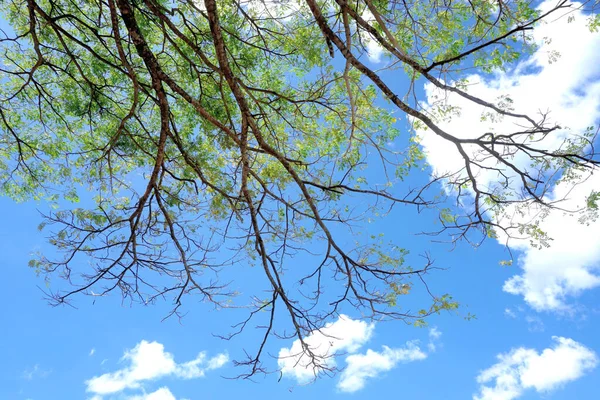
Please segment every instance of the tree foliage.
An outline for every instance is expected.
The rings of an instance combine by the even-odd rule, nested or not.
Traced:
[[[599,163],[593,145],[597,130],[576,133],[558,148],[547,148],[543,140],[561,127],[547,122],[546,115],[525,115],[511,108],[511,99],[483,99],[469,93],[463,74],[467,68],[489,73],[506,68],[536,47],[529,34],[546,17],[563,15],[571,6],[564,0],[542,13],[530,1],[262,0],[31,0],[1,2],[1,9],[12,30],[3,33],[0,96],[0,179],[2,192],[18,199],[46,199],[59,207],[43,219],[61,259],[38,257],[30,263],[41,272],[63,276],[73,285],[66,291],[52,292],[54,302],[66,302],[76,293],[102,295],[118,290],[126,298],[146,304],[168,297],[177,313],[186,296],[194,294],[220,308],[242,306],[234,300],[236,271],[254,266],[269,291],[253,291],[247,318],[234,329],[233,336],[257,318],[264,327],[264,337],[241,363],[248,366],[247,375],[266,370],[262,363],[266,341],[273,336],[299,339],[308,355],[313,352],[302,340],[348,306],[368,317],[421,322],[425,316],[458,306],[449,296],[430,293],[430,302],[412,313],[399,306],[414,285],[425,285],[424,276],[433,267],[430,259],[413,268],[404,263],[408,251],[377,236],[349,240],[349,231],[370,219],[385,216],[393,206],[438,210],[443,233],[473,242],[500,234],[544,237],[534,224],[514,224],[497,216],[535,204],[542,210],[558,206],[545,195],[558,180],[576,180]],[[441,122],[454,113],[444,102],[425,109],[420,88],[426,82],[481,106],[489,117],[515,120],[513,132],[475,132],[467,139],[441,128]],[[415,131],[440,137],[465,160],[460,169],[424,180],[411,178],[427,165]],[[385,70],[376,70],[368,60],[368,48],[379,47],[388,62]],[[498,177],[492,185],[479,182],[481,170],[493,171]],[[315,372],[324,366],[313,357]],[[588,201],[596,209],[597,192]],[[399,152],[390,142],[406,145]]]

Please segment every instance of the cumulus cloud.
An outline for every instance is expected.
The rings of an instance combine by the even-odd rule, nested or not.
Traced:
[[[290,348],[282,348],[279,353],[278,364],[283,375],[295,378],[300,383],[306,383],[314,379],[318,373],[325,369],[334,369],[336,365],[335,355],[343,352],[354,353],[371,338],[374,328],[374,324],[352,319],[344,315],[340,315],[337,321],[326,324],[322,329],[312,332],[303,339],[314,356],[316,362],[321,368],[315,366],[311,357],[302,347],[300,340],[295,340]]]
[[[480,392],[473,396],[473,400],[510,400],[518,398],[527,390],[534,390],[540,393],[545,393],[559,388],[565,384],[581,377],[586,373],[598,365],[598,357],[594,352],[581,344],[571,339],[562,337],[553,337],[554,343],[553,347],[544,349],[540,354],[535,349],[523,348],[512,349],[509,353],[497,355],[498,362],[488,369],[481,372],[477,379],[480,386]]]
[[[362,42],[365,47],[366,52],[369,59],[372,63],[380,63],[382,57],[384,53],[384,49],[376,40],[371,34],[361,29],[360,32]],[[365,9],[361,14],[361,18],[367,22],[373,25],[376,21],[375,16],[368,10],[370,9]]]
[[[167,387],[162,387],[157,390],[148,394],[140,395],[133,396],[128,398],[127,400],[176,400],[175,396],[172,393]]]
[[[375,63],[379,63],[384,53],[384,49],[369,35],[364,35],[365,39],[362,41],[366,43],[366,48],[368,57],[371,62]]]
[[[569,215],[559,210],[552,210],[538,225],[551,239],[550,246],[539,249],[532,247],[529,241],[519,240],[513,241],[511,245],[522,252],[518,259],[523,272],[506,281],[503,288],[508,293],[522,295],[527,303],[537,310],[567,310],[569,307],[566,300],[569,296],[576,296],[585,290],[600,286],[600,278],[596,273],[600,265],[600,249],[597,245],[597,239],[600,235],[600,221],[589,220],[582,224],[576,216]],[[557,185],[550,199],[569,197],[560,207],[570,209],[581,208],[592,191],[600,191],[600,171],[597,171],[583,183],[573,188],[563,184]]]
[[[572,21],[565,17],[536,27],[532,32],[533,38],[540,46],[530,57],[520,63],[512,71],[497,73],[490,78],[476,75],[468,76],[469,93],[492,102],[504,96],[509,96],[516,111],[534,116],[549,112],[546,121],[566,128],[553,132],[544,139],[543,146],[547,149],[558,149],[565,139],[584,132],[587,127],[597,125],[600,120],[600,51],[600,35],[591,33],[587,26],[587,17],[578,10],[570,14]],[[523,296],[524,300],[536,310],[565,310],[569,308],[568,298],[600,285],[600,278],[596,272],[600,265],[600,249],[595,244],[595,238],[600,237],[600,221],[582,225],[577,218],[567,218],[564,212],[555,209],[540,222],[540,227],[552,240],[548,248],[538,249],[528,241],[511,241],[510,245],[520,250],[519,265],[523,271],[506,282],[504,291]],[[428,83],[425,88],[427,100],[425,108],[431,110],[437,104],[443,103],[457,108],[460,116],[439,123],[443,129],[459,138],[478,137],[487,132],[506,133],[518,130],[517,121],[509,118],[498,120],[482,119],[484,109],[452,93],[445,93]],[[458,171],[465,166],[459,152],[449,151],[448,142],[426,131],[418,131],[418,136],[435,175]],[[574,188],[569,184],[558,184],[546,199],[550,201],[567,197],[567,201],[560,204],[564,209],[580,209],[591,192],[600,188],[600,170],[582,177],[586,182]],[[498,173],[473,167],[481,187],[490,187],[498,178]],[[540,211],[533,208],[527,214],[511,219],[513,223],[527,223]],[[529,159],[523,154],[511,160],[515,165],[528,169]],[[477,149],[465,147],[470,156],[476,154]],[[546,8],[556,3],[547,1],[539,7]],[[505,238],[500,236],[499,241],[505,244]]]
[[[468,93],[493,102],[504,96],[510,96],[514,110],[534,116],[549,111],[546,122],[554,122],[569,128],[554,132],[543,143],[549,147],[557,148],[573,132],[580,133],[587,127],[597,122],[600,116],[600,54],[594,50],[600,46],[600,35],[589,32],[585,15],[575,10],[571,15],[575,20],[569,23],[566,17],[538,26],[532,31],[533,39],[539,46],[532,56],[523,61],[515,68],[507,72],[499,72],[490,77],[472,75],[465,77],[469,84]],[[442,127],[456,137],[465,138],[479,137],[486,132],[513,132],[520,121],[508,118],[501,120],[482,119],[483,108],[455,94],[442,91],[432,84],[427,84],[425,88],[427,101],[425,106],[430,109],[436,104],[443,103],[451,105],[460,111],[460,117],[439,123]],[[438,175],[448,172],[453,172],[463,167],[462,157],[455,151],[449,153],[447,141],[429,132],[420,132],[421,143],[428,156],[428,160]],[[488,183],[497,179],[497,174],[479,170],[481,183]],[[555,2],[546,2],[540,7],[546,7]]]
[[[401,348],[393,348],[383,345],[381,351],[367,349],[365,353],[357,353],[373,336],[375,325],[364,321],[354,320],[347,316],[341,314],[336,321],[326,324],[322,329],[312,332],[305,337],[305,341],[316,360],[316,367],[310,356],[303,350],[299,340],[295,340],[290,348],[282,348],[279,353],[278,363],[283,376],[295,379],[300,384],[308,383],[324,370],[333,370],[337,368],[336,357],[342,353],[349,354],[344,360],[346,364],[343,370],[337,385],[338,389],[344,392],[352,392],[362,389],[365,385],[367,380],[390,370],[399,364],[425,359],[428,354],[420,348],[418,341],[409,341]],[[434,352],[441,336],[441,332],[436,327],[429,330],[428,351]]]
[[[183,379],[191,379],[203,377],[207,371],[222,367],[228,360],[228,356],[224,353],[208,359],[205,352],[200,352],[196,358],[184,363],[176,363],[172,354],[166,351],[161,343],[143,340],[132,349],[125,352],[122,361],[127,361],[129,365],[119,370],[92,378],[86,382],[88,392],[99,395],[105,395],[120,392],[126,389],[140,389],[144,382],[156,380],[167,376],[171,376]],[[166,396],[164,390],[155,396]],[[169,397],[151,397],[152,400],[165,398]]]
[[[382,373],[390,370],[400,363],[405,363],[425,359],[428,355],[421,350],[416,341],[406,342],[405,348],[398,348],[394,349],[387,346],[383,346],[383,350],[379,352],[369,349],[363,354],[355,354],[348,356],[345,360],[347,365],[340,377],[337,387],[344,392],[354,392],[361,389],[365,386],[367,379],[377,377]]]

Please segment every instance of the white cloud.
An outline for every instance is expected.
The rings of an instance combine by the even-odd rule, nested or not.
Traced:
[[[293,0],[250,0],[243,3],[251,14],[263,18],[277,19],[282,24],[286,23],[296,16],[302,16],[311,19],[312,15],[309,9],[303,1]],[[366,49],[366,54],[371,62],[375,63],[379,63],[384,53],[383,47],[368,33],[360,29],[361,40]],[[375,18],[369,10],[365,9],[360,16],[369,23],[375,22]],[[333,3],[326,3],[322,6],[326,7],[331,11],[337,10]],[[356,24],[352,22],[352,29],[356,31]]]
[[[142,395],[137,395],[129,398],[126,400],[176,400],[175,396],[172,393],[167,387],[162,387],[157,390],[151,393]]]
[[[94,355],[96,350],[94,349],[96,348],[92,348],[89,353],[89,356],[93,356]]]
[[[282,348],[279,353],[278,363],[283,375],[294,379],[301,384],[307,383],[316,378],[317,374],[326,370],[333,370],[338,366],[335,357],[341,353],[349,354],[345,359],[346,365],[343,370],[337,385],[338,389],[344,392],[353,392],[361,389],[365,386],[367,379],[376,377],[402,363],[420,360],[427,358],[427,353],[420,348],[417,341],[406,342],[405,346],[400,348],[393,348],[383,345],[380,352],[369,349],[363,354],[358,354],[359,349],[372,338],[375,326],[373,322],[369,324],[364,321],[354,320],[344,315],[340,315],[337,321],[325,325],[321,330],[312,332],[305,337],[305,341],[314,355],[319,366],[314,366],[309,356],[302,349],[299,340],[295,340],[290,348]],[[429,329],[429,338],[428,349],[430,353],[436,350],[436,345],[441,337],[441,333],[436,327]]]
[[[207,370],[211,370],[220,368],[226,364],[229,360],[228,354],[222,353],[208,360]]]
[[[514,276],[504,283],[504,290],[509,293],[522,295],[527,303],[537,310],[568,310],[566,300],[568,296],[576,296],[585,290],[600,286],[600,278],[596,272],[600,266],[600,248],[597,244],[597,239],[600,235],[600,221],[591,221],[590,225],[580,223],[577,218],[555,209],[547,217],[540,221],[540,227],[551,238],[550,247],[539,249],[532,247],[528,241],[514,241],[510,244],[520,251],[519,263],[523,270],[522,274]],[[555,188],[552,198],[570,197],[560,207],[575,209],[585,205],[587,196],[594,190],[600,190],[600,170],[568,193],[569,188],[563,184]],[[531,212],[535,212],[532,206]]]
[[[369,60],[374,63],[380,63],[382,57],[384,53],[384,49],[371,34],[361,29],[360,32],[362,42],[366,49]],[[369,9],[365,8],[360,17],[368,23],[372,25],[376,22],[375,16],[371,13]]]
[[[206,361],[206,356],[204,352],[202,352],[193,360],[176,366],[173,373],[178,377],[185,379],[191,379],[203,377],[206,371],[220,368],[226,364],[229,359],[227,354],[220,354]]]
[[[431,327],[429,331],[429,338],[428,349],[431,353],[432,352],[436,351],[437,347],[437,345],[442,335],[442,332],[436,327]]]
[[[544,139],[543,146],[548,149],[557,149],[564,140],[575,134],[581,134],[587,126],[597,125],[600,120],[600,51],[600,35],[590,33],[586,25],[587,19],[580,11],[569,14],[576,19],[570,23],[566,17],[536,27],[532,32],[533,38],[541,47],[530,57],[519,64],[513,71],[495,74],[491,79],[475,75],[468,76],[469,93],[493,102],[501,96],[509,95],[516,111],[534,116],[550,110],[547,121],[569,128],[553,132]],[[540,228],[552,238],[549,248],[536,249],[529,241],[510,241],[510,245],[520,251],[519,265],[524,271],[505,282],[504,290],[513,294],[522,295],[525,301],[536,310],[568,310],[568,298],[600,285],[600,278],[596,272],[600,265],[600,251],[595,238],[600,237],[600,221],[586,225],[556,209],[540,222]],[[460,108],[460,116],[439,123],[444,130],[460,138],[478,137],[486,132],[507,133],[518,129],[516,119],[506,118],[496,122],[480,120],[484,109],[454,94],[444,93],[429,83],[425,88],[428,109],[441,102]],[[420,131],[418,134],[429,163],[436,175],[457,171],[464,167],[464,162],[457,151],[449,151],[448,142],[430,132]],[[549,200],[568,197],[568,201],[561,203],[562,208],[578,209],[582,206],[592,190],[600,190],[600,171],[596,171],[585,182],[574,189],[567,184],[558,185],[548,196]],[[485,187],[499,179],[495,172],[474,168],[480,186]],[[523,154],[510,161],[526,169],[529,162]],[[525,222],[537,212],[533,207],[527,215],[512,219],[512,223]],[[466,151],[474,157],[477,151],[474,147],[465,147]],[[556,51],[560,53],[560,58],[550,61]],[[556,2],[547,2],[540,7],[548,7]],[[504,244],[506,239],[500,236],[499,241]]]
[[[281,22],[287,22],[293,17],[304,11],[305,13],[307,11],[304,3],[297,0],[250,0],[245,4],[250,13],[255,16],[264,18],[277,19]]]
[[[544,142],[547,146],[556,148],[572,132],[581,132],[600,118],[600,54],[594,50],[600,46],[600,35],[589,32],[585,17],[579,12],[574,12],[575,21],[569,23],[566,17],[550,23],[537,26],[532,32],[533,38],[541,46],[531,57],[520,63],[516,69],[505,73],[499,71],[492,78],[475,75],[466,76],[469,82],[469,93],[493,102],[501,96],[510,95],[515,110],[534,116],[550,109],[549,120],[571,129],[552,133]],[[479,137],[486,132],[513,132],[520,121],[508,118],[494,122],[480,120],[485,109],[453,93],[446,93],[428,83],[425,87],[428,108],[437,103],[444,102],[460,109],[460,117],[439,124],[446,130],[456,137],[465,138]],[[420,132],[421,142],[428,156],[428,160],[437,174],[456,171],[463,167],[462,157],[455,151],[449,152],[447,141],[433,134]],[[496,180],[496,175],[491,172],[479,171],[481,182],[488,183]],[[549,55],[558,51],[562,56],[550,64]],[[476,148],[466,148],[473,154]]]
[[[417,342],[407,342],[406,347],[394,349],[384,346],[382,352],[377,352],[369,349],[363,354],[354,354],[347,357],[346,360],[347,365],[343,372],[337,385],[338,389],[344,392],[354,392],[361,389],[365,386],[367,379],[377,377],[382,373],[390,370],[395,367],[398,363],[405,363],[424,359],[428,356],[419,348]]]
[[[27,380],[32,380],[35,378],[45,378],[52,373],[52,369],[43,369],[39,364],[35,364],[32,368],[26,370],[22,373],[22,377]]]
[[[481,372],[477,379],[480,386],[480,393],[472,397],[476,400],[510,400],[518,398],[528,389],[532,389],[540,393],[545,393],[556,389],[571,381],[578,379],[598,365],[598,357],[594,352],[572,339],[561,337],[552,337],[555,342],[553,348],[546,348],[540,353],[533,349],[523,348],[512,349],[509,353],[497,355],[498,362],[488,369]]]
[[[442,332],[436,327],[433,327],[429,329],[429,336],[431,340],[437,340],[442,336]]]
[[[303,339],[315,357],[316,362],[325,368],[332,369],[336,367],[335,355],[342,352],[352,353],[357,351],[360,347],[370,339],[374,329],[374,324],[363,321],[354,320],[344,315],[340,315],[337,321],[325,325],[322,329],[312,332]],[[278,364],[283,375],[295,378],[300,383],[306,383],[314,379],[322,369],[314,367],[311,357],[302,348],[300,340],[295,340],[290,348],[282,348],[279,353]]]
[[[102,395],[120,392],[126,389],[139,389],[145,381],[151,381],[167,376],[172,376],[184,379],[190,379],[203,377],[206,371],[222,367],[228,360],[228,355],[220,354],[208,360],[204,352],[199,353],[195,359],[185,363],[177,364],[172,354],[164,351],[164,346],[157,342],[150,342],[143,340],[132,349],[125,352],[122,360],[129,362],[128,366],[117,371],[98,376],[86,381],[87,391],[96,394]]]
[[[366,45],[367,54],[371,62],[376,63],[380,63],[383,53],[384,55],[384,50],[375,39],[372,38],[369,34],[365,34],[363,40]]]
[[[525,319],[528,325],[528,330],[531,332],[544,332],[545,328],[545,326],[542,320],[542,319],[537,316],[526,316]]]

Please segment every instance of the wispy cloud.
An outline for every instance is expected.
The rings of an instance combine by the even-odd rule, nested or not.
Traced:
[[[581,344],[571,339],[562,337],[553,337],[554,343],[553,347],[544,349],[541,353],[529,348],[522,348],[513,349],[509,353],[497,355],[498,363],[480,373],[476,380],[480,385],[480,392],[472,397],[476,400],[510,400],[518,398],[527,390],[534,390],[541,394],[554,390],[571,381],[578,379],[598,365],[598,357],[594,352]]]
[[[46,369],[42,368],[39,364],[35,364],[32,368],[29,368],[22,372],[22,378],[26,380],[32,380],[36,378],[45,378],[52,373],[52,369]]]
[[[429,339],[428,348],[430,352],[432,352],[436,351],[439,342],[442,335],[442,333],[437,327],[433,327],[429,329]]]
[[[529,315],[525,317],[525,321],[527,322],[528,326],[528,330],[531,332],[544,332],[545,330],[545,325],[543,321],[540,317]]]

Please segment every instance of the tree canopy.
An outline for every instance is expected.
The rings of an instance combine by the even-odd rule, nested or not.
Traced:
[[[476,244],[487,237],[528,238],[543,247],[549,240],[537,224],[549,209],[561,207],[561,199],[547,195],[556,184],[576,185],[596,170],[600,160],[595,150],[596,127],[563,135],[563,128],[544,111],[532,116],[513,108],[510,96],[488,99],[470,93],[468,73],[492,74],[508,68],[536,47],[530,32],[549,18],[567,17],[572,7],[566,0],[541,10],[532,1],[446,0],[218,0],[31,0],[0,2],[2,13],[13,29],[0,37],[0,191],[18,200],[41,199],[56,204],[57,210],[45,216],[41,226],[50,232],[50,241],[63,257],[57,259],[39,254],[30,264],[40,272],[65,278],[71,286],[49,292],[54,303],[69,302],[75,294],[103,295],[116,291],[127,299],[147,304],[163,298],[173,302],[173,315],[190,294],[223,309],[244,306],[248,316],[226,338],[240,334],[248,324],[263,326],[262,337],[243,361],[247,376],[273,368],[263,364],[265,343],[273,337],[296,338],[317,372],[327,368],[303,338],[349,308],[368,318],[393,319],[419,324],[429,315],[458,307],[449,295],[429,292],[425,277],[436,265],[425,256],[421,265],[405,263],[408,250],[375,234],[352,237],[354,230],[374,219],[385,218],[395,206],[438,212],[441,230],[430,232],[454,243],[465,241]],[[512,122],[486,131],[454,132],[443,129],[444,121],[460,117],[460,109],[445,101],[425,103],[424,85],[481,107],[482,119]],[[446,141],[448,154],[459,154],[462,164],[452,171],[431,171],[419,141],[429,134]],[[236,300],[237,274],[250,267],[265,280],[261,288],[249,288],[241,303]],[[428,295],[428,302],[411,311],[403,307],[404,297],[417,285]],[[592,192],[578,211],[595,214],[600,192]],[[369,59],[376,54],[387,61],[383,69]],[[531,213],[526,223],[510,216]],[[590,19],[590,30],[598,27],[598,19]]]

